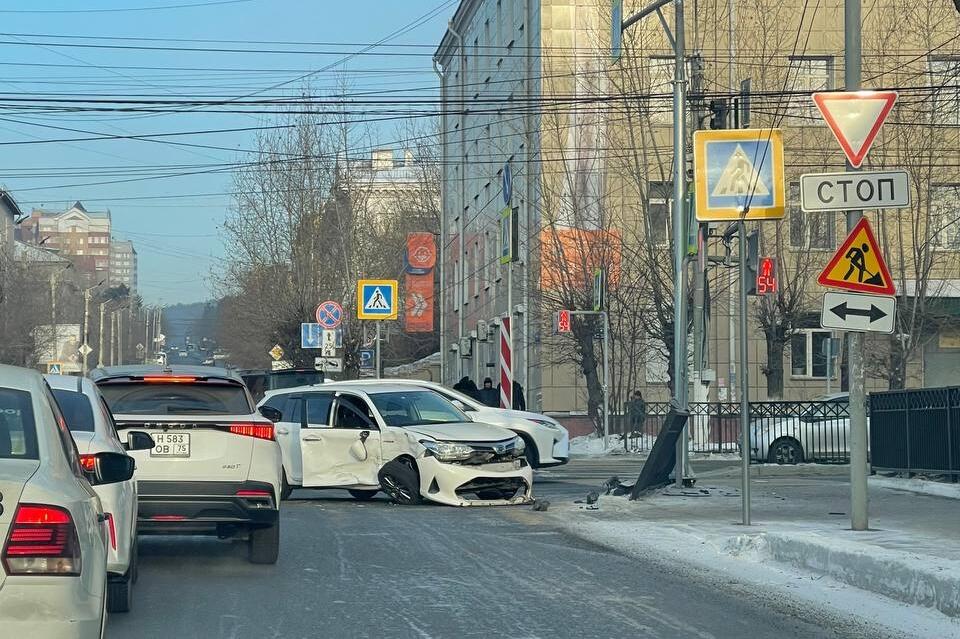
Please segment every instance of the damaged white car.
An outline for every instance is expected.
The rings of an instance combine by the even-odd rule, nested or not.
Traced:
[[[532,500],[532,471],[525,458],[524,440],[505,428],[473,422],[446,399],[433,391],[386,383],[374,385],[341,385],[325,390],[321,385],[284,389],[268,393],[260,403],[261,414],[275,423],[276,437],[281,447],[284,471],[282,497],[287,498],[294,488],[344,488],[356,499],[367,500],[382,490],[396,503],[410,505],[425,499],[450,506],[523,504]]]

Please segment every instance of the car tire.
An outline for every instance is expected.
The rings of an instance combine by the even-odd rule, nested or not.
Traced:
[[[522,438],[525,444],[525,450],[524,455],[528,464],[532,469],[536,469],[540,467],[539,453],[534,443],[525,437]]]
[[[355,499],[359,501],[366,501],[370,500],[377,495],[379,491],[375,490],[348,490],[349,494]]]
[[[110,613],[125,613],[130,611],[132,607],[132,598],[133,584],[131,579],[132,575],[133,566],[132,563],[126,574],[122,577],[115,580],[108,580],[107,589],[107,611]]]
[[[292,494],[293,488],[288,482],[285,470],[282,472],[281,483],[281,490],[280,497],[281,501],[288,500]]]
[[[785,437],[775,440],[771,445],[768,454],[768,462],[783,465],[794,465],[804,462],[804,453],[802,447],[795,439]]]
[[[280,525],[279,520],[275,524],[269,527],[255,529],[250,532],[248,544],[248,558],[251,564],[274,564],[278,561],[280,540]]]
[[[408,461],[395,460],[386,464],[379,472],[379,478],[381,489],[390,498],[393,503],[400,505],[417,505],[421,500],[419,489],[419,478],[417,472]]]

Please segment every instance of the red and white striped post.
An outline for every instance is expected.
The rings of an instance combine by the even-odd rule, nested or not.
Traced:
[[[501,408],[512,409],[512,385],[513,381],[512,360],[511,318],[508,316],[501,319],[500,330],[500,345],[499,354],[500,376],[500,402]]]

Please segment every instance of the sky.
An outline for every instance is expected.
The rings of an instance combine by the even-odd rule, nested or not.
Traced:
[[[308,73],[311,86],[319,92],[333,87],[344,71],[355,91],[419,87],[432,94],[437,83],[430,59],[457,5],[454,0],[95,0],[6,0],[0,9],[0,106],[0,146],[6,147],[0,162],[0,186],[11,193],[25,212],[35,207],[63,210],[79,200],[89,210],[110,210],[115,237],[133,240],[139,255],[139,291],[147,303],[193,302],[211,298],[210,275],[225,252],[218,231],[232,205],[230,164],[243,160],[257,133],[252,130],[139,139],[75,140],[87,137],[143,135],[252,127],[270,123],[267,115],[214,113],[185,107],[174,113],[83,113],[19,108],[27,94],[36,99],[74,95],[110,99],[149,96],[160,99],[220,96],[276,96],[296,93]],[[344,57],[401,30],[385,47],[381,45],[343,62]],[[378,132],[379,142],[390,142],[394,127]],[[177,42],[168,39],[212,40],[236,42]],[[208,49],[242,49],[246,51],[212,51]]]

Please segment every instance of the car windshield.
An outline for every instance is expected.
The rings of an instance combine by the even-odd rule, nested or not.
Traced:
[[[100,389],[113,414],[169,415],[208,414],[243,415],[250,414],[252,410],[243,386],[226,383],[164,383],[132,381],[134,382],[106,383],[101,385]]]
[[[93,432],[95,429],[94,416],[90,401],[83,393],[62,389],[51,389],[70,430],[75,431]]]
[[[30,394],[25,391],[4,388],[0,388],[0,459],[39,459],[34,418]]]
[[[464,422],[470,420],[466,416],[442,396],[435,392],[423,390],[424,391],[412,391],[377,393],[371,395],[372,401],[388,425],[397,427]]]

